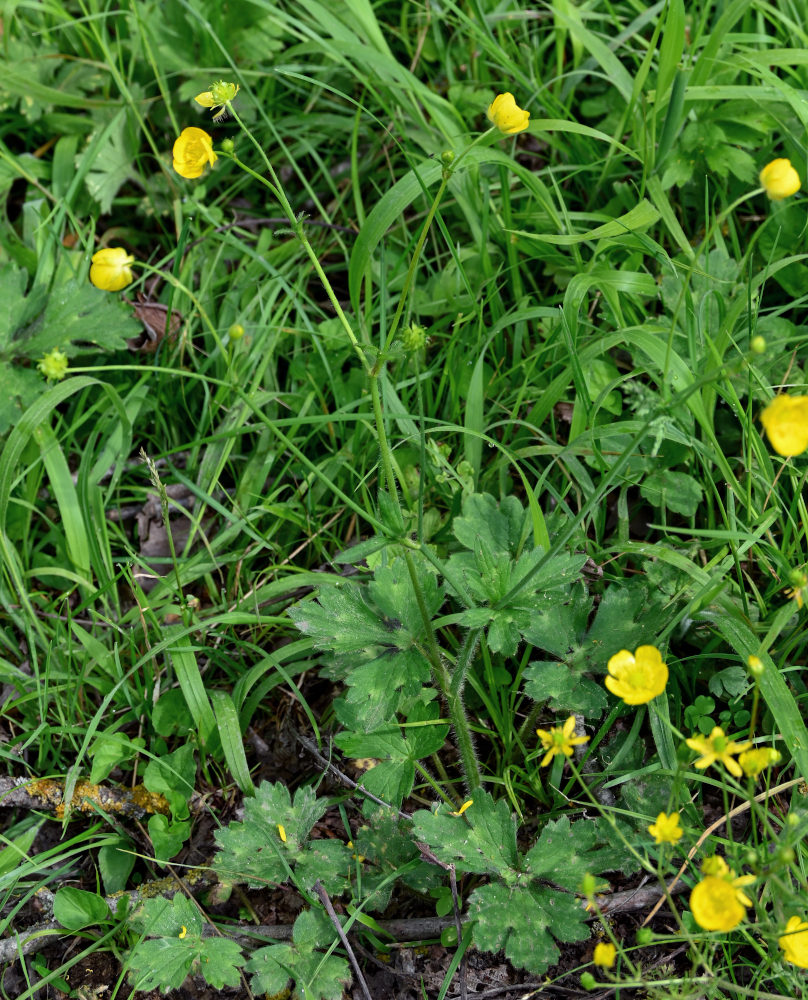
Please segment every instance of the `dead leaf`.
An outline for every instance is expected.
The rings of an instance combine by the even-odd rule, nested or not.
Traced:
[[[141,292],[137,292],[137,301],[124,300],[133,307],[133,315],[144,325],[144,331],[139,337],[127,339],[127,344],[130,350],[146,353],[154,353],[165,335],[168,307],[163,303],[148,298]],[[183,321],[183,317],[176,309],[172,309],[169,321],[168,337],[170,341],[176,338]]]

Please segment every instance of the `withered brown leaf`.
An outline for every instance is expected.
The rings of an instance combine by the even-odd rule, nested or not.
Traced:
[[[142,292],[138,292],[136,301],[124,299],[133,309],[133,315],[143,324],[144,330],[140,336],[128,339],[127,344],[130,350],[146,353],[154,353],[165,335],[168,307],[163,303],[148,299]],[[169,322],[168,334],[170,341],[176,337],[183,322],[183,317],[176,309],[172,309]]]

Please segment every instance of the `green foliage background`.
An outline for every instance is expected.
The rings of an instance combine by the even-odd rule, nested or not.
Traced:
[[[245,956],[225,942],[215,957],[196,923],[181,940],[185,901],[164,902],[109,931],[134,985],[167,988],[180,983],[154,971],[160,954],[187,974],[213,962],[210,984],[274,988],[339,997],[349,969],[317,908],[315,880],[381,915],[405,884],[431,907],[446,883],[416,852],[415,839],[457,866],[475,944],[539,975],[588,936],[575,893],[582,875],[665,867],[650,843],[631,853],[659,809],[681,808],[693,844],[705,827],[705,804],[727,793],[724,774],[692,770],[680,736],[750,726],[784,754],[777,781],[808,776],[804,613],[800,594],[806,556],[805,456],[782,461],[763,439],[758,414],[776,393],[806,394],[805,195],[774,203],[755,189],[758,170],[783,155],[806,177],[807,6],[802,0],[647,4],[450,0],[422,5],[356,0],[148,0],[121,5],[51,1],[0,4],[0,198],[0,664],[4,765],[9,776],[61,776],[68,801],[81,775],[130,783],[137,774],[171,806],[148,822],[149,838],[104,819],[56,848],[39,846],[30,816],[9,813],[0,858],[4,931],[41,886],[58,887],[88,850],[108,892],[157,875],[197,828],[194,795],[228,788],[246,796],[244,817],[219,830],[208,860],[250,886],[290,878],[307,905],[291,942]],[[758,917],[768,956],[700,943],[682,979],[703,974],[795,996],[796,972],[781,962],[775,939],[803,881],[805,809],[791,786],[793,829],[760,822],[793,860],[744,860],[759,877]],[[250,736],[280,712],[281,691],[296,704],[295,726],[352,760],[374,759],[362,783],[408,821],[349,791],[314,798],[312,769],[268,790]],[[289,220],[255,177],[225,155],[196,182],[172,172],[171,145],[184,126],[203,127],[261,176],[265,163],[233,118],[217,123],[191,99],[220,77],[241,84],[234,108],[271,162],[297,218]],[[636,712],[614,703],[601,684],[611,654],[647,641],[662,648],[672,673],[665,697]],[[604,816],[585,820],[560,758],[541,772],[534,732],[576,714],[590,737],[584,774]],[[158,477],[171,489],[175,549],[150,558],[134,523]],[[181,332],[148,355],[125,345],[139,330],[130,302],[139,291],[182,316]],[[123,245],[138,259],[137,282],[123,294],[98,292],[87,281],[93,251]],[[530,130],[511,139],[493,133],[463,155],[501,91],[531,112]],[[299,237],[304,232],[377,376],[380,407]],[[350,805],[340,821],[370,865],[363,889],[350,849],[310,834],[329,807]],[[35,365],[54,346],[70,357],[68,378],[48,386]],[[572,830],[581,857],[546,868],[550,840]],[[269,861],[255,859],[281,823],[289,840]],[[410,322],[426,328],[426,346],[408,350],[401,336]],[[67,910],[97,923],[98,907],[61,897]],[[767,668],[755,689],[744,669],[753,653]],[[481,863],[496,829],[508,856]],[[430,226],[425,225],[441,180],[447,184]],[[468,746],[457,735],[458,712],[469,721]],[[384,482],[385,439],[396,484]],[[462,817],[450,815],[469,795],[476,804]],[[478,854],[461,851],[459,824]],[[403,324],[386,343],[399,305]]]

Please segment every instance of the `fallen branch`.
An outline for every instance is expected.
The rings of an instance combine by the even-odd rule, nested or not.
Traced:
[[[168,815],[170,811],[169,804],[163,796],[148,792],[143,785],[128,788],[117,786],[104,786],[84,781],[77,781],[70,804],[70,810],[81,813],[94,813],[101,812],[138,819],[157,813]],[[64,794],[65,782],[54,779],[40,779],[1,777],[0,782],[0,806],[32,809],[52,813],[58,818],[63,818],[65,811]]]
[[[189,869],[181,879],[170,877],[145,883],[138,890],[124,891],[104,897],[111,913],[116,915],[121,900],[127,900],[129,914],[148,899],[160,896],[170,900],[177,892],[186,891],[192,895],[201,893],[219,883],[216,875],[209,869]],[[456,926],[454,918],[429,917],[405,919],[379,920],[376,924],[396,942],[420,941],[431,938],[438,938],[446,928]],[[11,962],[41,947],[48,936],[65,936],[65,930],[52,919],[31,926],[0,941],[0,964]],[[596,897],[601,915],[642,910],[666,898],[661,889],[649,886]],[[229,925],[226,936],[245,946],[257,938],[284,941],[292,940],[293,924],[249,926],[243,923],[236,932]],[[221,929],[209,924],[203,929],[203,936],[222,935]],[[673,892],[683,892],[686,888],[681,884]],[[587,919],[595,919],[595,914],[587,911]],[[581,899],[581,904],[586,910],[587,900]]]

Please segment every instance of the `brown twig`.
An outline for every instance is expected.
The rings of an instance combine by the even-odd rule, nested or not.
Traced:
[[[326,891],[318,879],[314,884],[313,888],[333,924],[343,946],[346,951],[358,983],[366,1000],[372,999],[353,950]]]

